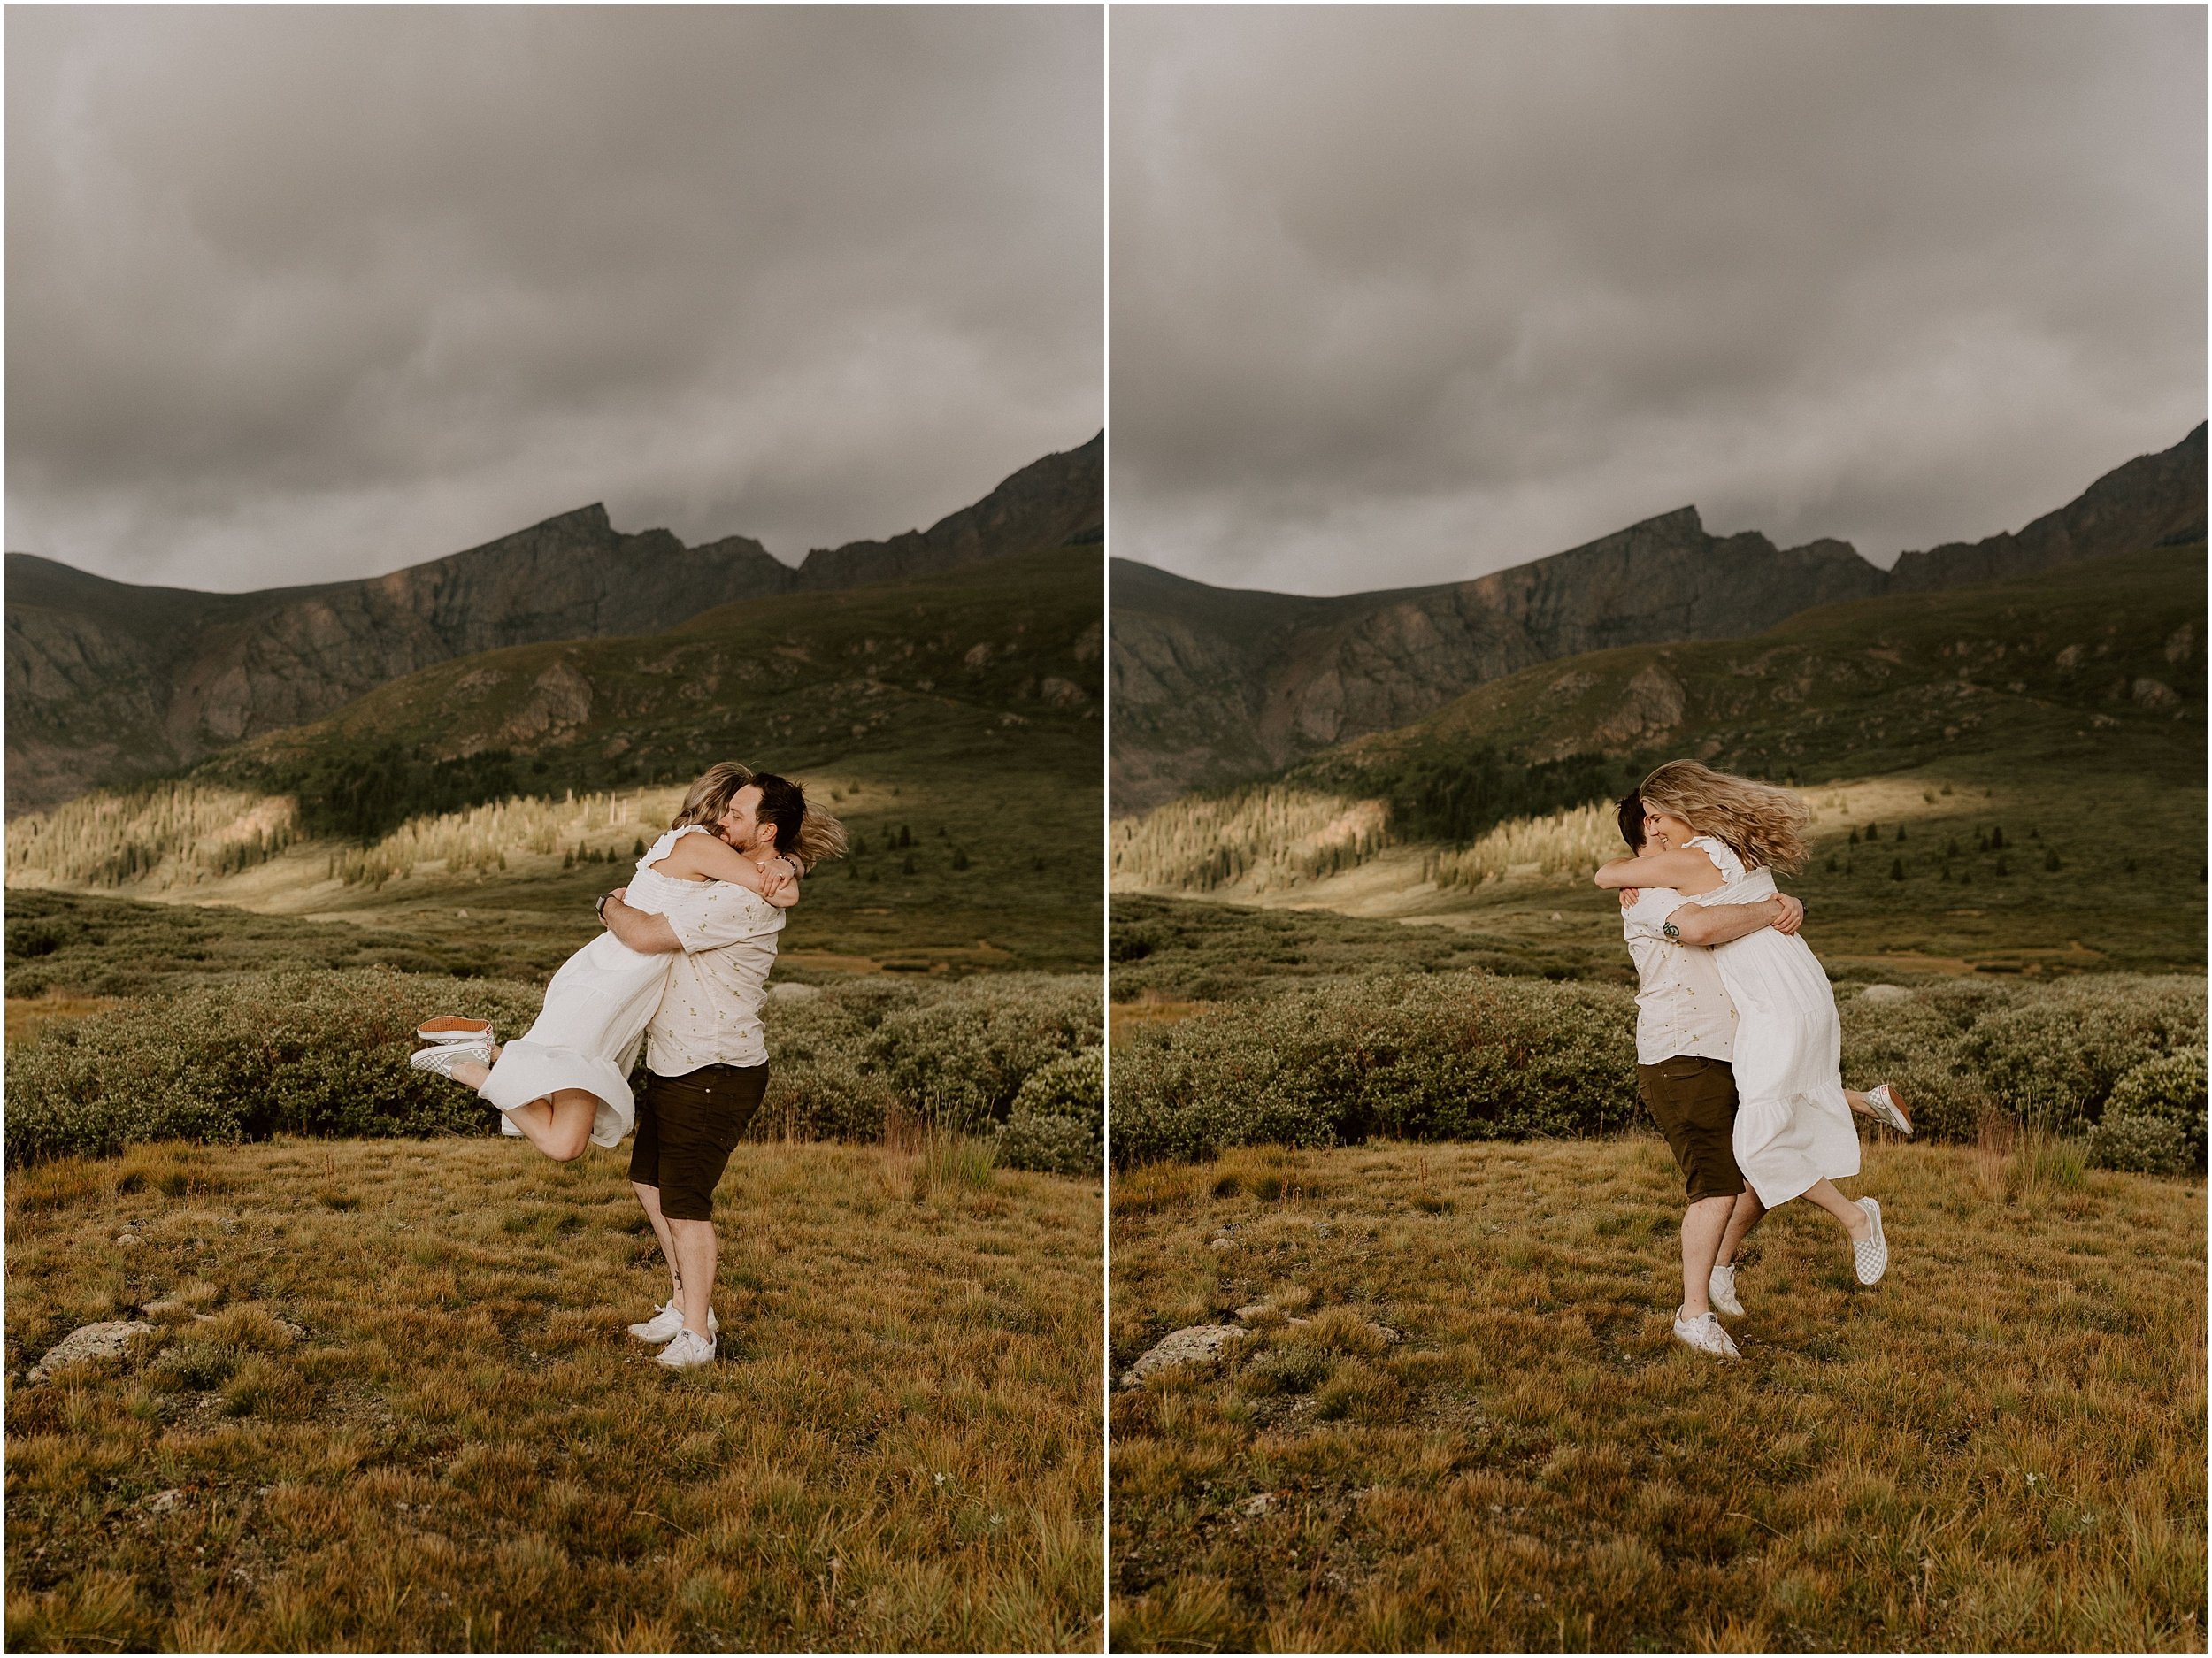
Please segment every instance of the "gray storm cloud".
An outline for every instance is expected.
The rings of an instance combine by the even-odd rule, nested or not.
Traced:
[[[7,15],[7,544],[127,580],[232,589],[359,575],[441,555],[599,498],[624,529],[663,525],[690,540],[750,533],[780,556],[928,524],[1045,452],[1083,443],[1100,425],[1102,391],[1102,17],[1084,8],[98,8],[16,9]]]
[[[2205,14],[2182,8],[1132,8],[1111,15],[1113,534],[1116,551],[1213,582],[1323,594],[1462,578],[1544,555],[1692,502],[1713,530],[1763,529],[1786,543],[1834,534],[1874,557],[2016,526],[2135,454],[2170,446],[2203,417],[2205,387]]]

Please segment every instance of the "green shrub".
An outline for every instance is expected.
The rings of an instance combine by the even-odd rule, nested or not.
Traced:
[[[1178,1025],[1141,1032],[1114,1053],[1110,1153],[1118,1166],[1163,1158],[1204,1160],[1228,1146],[1262,1142],[1325,1147],[1381,1133],[1412,1140],[1601,1135],[1647,1120],[1633,1090],[1633,1001],[1612,988],[1461,973],[1347,978],[1217,1008]],[[1985,1116],[1999,1112],[2056,1133],[2078,1135],[2098,1121],[2136,1068],[2205,1051],[2205,982],[2198,977],[2110,976],[2039,984],[1951,979],[1882,1002],[1841,994],[1843,1078],[1856,1087],[1888,1079],[1904,1094],[1922,1140],[1972,1140]],[[2131,1107],[2106,1136],[2108,1154],[2138,1166],[2185,1154],[2202,1165],[2202,1105],[2170,1064],[2149,1074],[2196,1105]],[[2185,1119],[2198,1125],[2183,1154],[2170,1125]]]
[[[1095,979],[1024,974],[971,979],[884,1017],[871,1034],[868,1058],[909,1106],[933,1125],[977,1133],[1006,1118],[1028,1076],[1052,1060],[1102,1040],[1102,992]]]
[[[1140,1035],[1116,1054],[1112,1077],[1111,1153],[1118,1166],[1161,1158],[1204,1159],[1232,1145],[1272,1142],[1315,1146],[1355,1142],[1376,1132],[1408,1139],[1507,1139],[1616,1132],[1636,1119],[1632,998],[1612,986],[1555,985],[1471,973],[1360,978],[1230,1006]]]
[[[2147,1061],[2178,1050],[2203,1050],[2206,1039],[2204,981],[2115,976],[2071,979],[2044,986],[2022,986],[2010,1004],[1986,1014],[1969,1032],[1963,1056],[1981,1074],[1998,1102],[2009,1112],[2061,1133],[2078,1132],[2098,1120],[2106,1100],[2124,1074]]]
[[[132,1142],[173,1138],[222,1144],[277,1134],[365,1136],[495,1132],[497,1114],[466,1089],[406,1065],[418,1023],[440,1010],[490,1017],[506,1036],[519,1036],[535,1018],[543,992],[534,986],[372,970],[285,970],[142,1000],[50,1030],[10,1054],[5,1095],[6,1159],[14,1165],[66,1155],[110,1156]],[[1029,1076],[1055,1059],[1101,1042],[1101,988],[1096,977],[1012,975],[933,985],[870,979],[772,1000],[764,1012],[772,1064],[769,1097],[751,1132],[760,1137],[878,1139],[895,1109],[954,1130],[975,1132],[1007,1117]],[[1037,1132],[1054,1133],[1048,1114],[1037,1117]]]
[[[1847,994],[1842,1003],[1844,1077],[1856,1087],[1892,1079],[1903,1090],[1923,1138],[1971,1140],[1984,1114],[1997,1113],[2064,1135],[2080,1135],[2099,1121],[2122,1078],[2139,1065],[2177,1053],[2202,1053],[2206,1038],[2204,980],[2193,977],[2080,976],[2046,985],[1955,981],[1916,989],[1908,1000],[1872,1002]]]
[[[1010,1116],[1018,1095],[1033,1073],[1056,1059],[1102,1041],[1102,988],[1094,976],[1008,973],[943,984],[863,979],[771,1001],[767,1018],[771,1064],[769,1093],[755,1132],[763,1135],[870,1140],[881,1137],[888,1113],[901,1109],[934,1126],[965,1132],[985,1132]]]
[[[999,1162],[1004,1166],[1070,1176],[1096,1175],[1102,1169],[1104,1112],[1104,1049],[1099,1046],[1051,1060],[1029,1076],[1018,1093],[1009,1116],[998,1129]]]
[[[407,1068],[416,1025],[435,1012],[465,1009],[518,1034],[534,1017],[541,993],[529,986],[369,971],[273,973],[133,1004],[56,1028],[12,1055],[5,1082],[6,1157],[12,1166],[62,1155],[109,1156],[133,1142],[173,1137],[217,1143],[267,1138],[274,1133],[362,1136],[488,1132],[495,1125],[492,1109],[449,1081]]]
[[[2207,1065],[2202,1050],[2172,1053],[2134,1067],[2116,1084],[2087,1144],[2090,1160],[2100,1166],[2160,1174],[2202,1173],[2207,1166]]]

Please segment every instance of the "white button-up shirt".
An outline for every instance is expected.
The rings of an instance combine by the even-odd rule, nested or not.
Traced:
[[[1671,888],[1640,888],[1637,903],[1623,912],[1624,933],[1639,975],[1637,1039],[1638,1063],[1655,1064],[1676,1056],[1694,1055],[1725,1061],[1732,1060],[1737,1017],[1709,948],[1681,944],[1665,938],[1663,929],[1668,917],[1689,901]],[[1695,902],[1708,902],[1712,894]]]
[[[647,1032],[647,1067],[657,1075],[678,1077],[712,1063],[749,1066],[765,1063],[767,1057],[759,1011],[786,912],[735,883],[714,882],[700,902],[668,917],[682,947]]]

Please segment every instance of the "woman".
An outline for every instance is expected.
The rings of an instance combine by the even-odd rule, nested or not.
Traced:
[[[1827,977],[1801,937],[1769,928],[1712,948],[1713,959],[1738,1016],[1732,1063],[1739,1103],[1732,1140],[1737,1166],[1768,1209],[1802,1195],[1835,1217],[1851,1237],[1856,1279],[1870,1286],[1884,1276],[1888,1256],[1878,1204],[1873,1198],[1846,1199],[1832,1182],[1860,1171],[1859,1140],[1850,1119],[1855,1108],[1911,1132],[1886,1086],[1857,1096],[1840,1084],[1840,1027]],[[1806,810],[1793,793],[1685,761],[1661,765],[1639,789],[1647,812],[1647,851],[1599,869],[1596,884],[1608,888],[1671,887],[1686,897],[1717,904],[1755,902],[1775,894],[1771,870],[1794,871],[1807,860]]]
[[[410,1062],[472,1087],[503,1113],[509,1125],[556,1161],[571,1161],[589,1143],[613,1146],[630,1130],[635,1106],[627,1079],[675,959],[672,954],[634,951],[611,933],[603,933],[567,960],[549,983],[539,1017],[525,1038],[495,1048],[490,1025],[449,1015],[426,1022],[418,1033],[432,1044]],[[629,907],[680,922],[706,902],[718,882],[741,889],[760,910],[764,927],[781,925],[772,912],[796,902],[795,881],[806,862],[840,854],[846,844],[841,825],[827,814],[800,805],[800,821],[784,835],[764,829],[741,810],[738,796],[757,782],[754,772],[734,762],[712,766],[690,787],[670,829],[647,851],[624,895]]]

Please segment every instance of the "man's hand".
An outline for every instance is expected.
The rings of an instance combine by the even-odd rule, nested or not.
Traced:
[[[1774,930],[1786,935],[1795,935],[1801,928],[1805,910],[1802,902],[1792,895],[1778,894],[1773,902],[1779,907],[1780,914],[1771,925]]]

